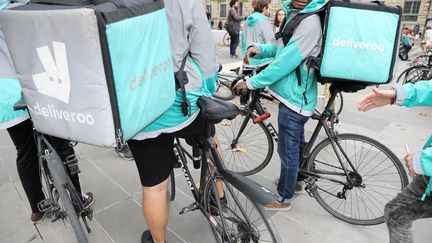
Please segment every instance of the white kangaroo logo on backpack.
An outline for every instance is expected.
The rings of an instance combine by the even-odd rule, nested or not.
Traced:
[[[43,46],[36,49],[40,60],[45,70],[45,72],[32,75],[34,81],[37,89],[39,93],[52,97],[68,104],[70,96],[70,79],[67,59],[66,48],[64,43],[58,42],[53,41],[54,59],[53,57],[48,47],[49,46]]]

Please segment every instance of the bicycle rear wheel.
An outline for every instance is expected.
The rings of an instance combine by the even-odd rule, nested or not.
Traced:
[[[77,192],[68,188],[66,185],[56,185],[55,187],[57,190],[59,198],[61,201],[61,205],[70,223],[71,224],[78,242],[83,243],[87,243],[88,241],[83,229],[83,228],[79,220],[79,218],[71,199],[71,197],[74,193],[77,194]]]
[[[322,207],[331,214],[340,219],[351,224],[366,225],[376,225],[384,222],[384,207],[386,203],[396,196],[408,183],[408,179],[405,171],[401,163],[392,151],[380,143],[370,138],[361,135],[353,134],[339,134],[337,140],[343,150],[337,149],[340,154],[345,153],[346,157],[342,155],[343,162],[348,171],[349,178],[353,181],[353,188],[345,188],[342,184],[330,181],[332,179],[347,182],[347,176],[344,172],[329,139],[322,140],[312,152],[306,165],[307,171],[315,173],[325,178],[313,178],[317,180],[308,186],[315,198]],[[350,159],[358,174],[354,173],[347,161],[346,156]],[[344,194],[345,189],[345,198],[340,197]],[[309,183],[313,177],[308,178]]]
[[[274,144],[273,139],[268,129],[262,121],[256,124],[247,116],[241,115],[230,121],[225,120],[218,124],[216,130],[221,148],[223,152],[223,161],[228,169],[245,176],[254,174],[265,168],[270,161],[272,157],[274,149]],[[247,123],[245,129],[237,141],[236,138],[243,123]]]
[[[218,177],[209,179],[204,192],[204,205],[205,211],[209,213],[209,217],[210,225],[215,236],[217,242],[239,242],[243,243],[250,242],[280,242],[277,232],[275,227],[262,208],[234,187],[222,177]],[[223,183],[224,193],[224,199],[220,199],[220,196],[216,189],[216,181]]]
[[[420,67],[411,70],[407,73],[404,79],[404,84],[407,83],[415,83],[422,80],[428,80],[432,79],[432,69],[430,68]]]

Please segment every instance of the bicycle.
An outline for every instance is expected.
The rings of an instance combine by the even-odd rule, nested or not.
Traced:
[[[302,156],[299,175],[306,181],[306,191],[317,200],[324,209],[334,216],[348,223],[362,225],[372,225],[384,223],[384,204],[390,200],[408,184],[408,178],[400,161],[392,151],[377,141],[365,136],[354,134],[340,134],[332,129],[328,121],[333,112],[331,108],[338,92],[355,92],[366,87],[361,84],[341,84],[333,83],[330,87],[330,98],[322,114],[314,113],[311,118],[319,121],[310,139],[305,146]],[[224,143],[220,137],[221,148],[225,150],[225,156],[230,157],[227,153],[236,154],[235,156],[249,156],[249,160],[238,159],[230,164],[229,158],[225,160],[228,168],[242,175],[249,175],[259,172],[269,163],[273,150],[273,142],[277,137],[277,133],[270,122],[266,121],[270,114],[264,110],[259,101],[261,98],[271,99],[259,89],[251,92],[253,106],[244,109],[251,109],[246,114],[239,133],[228,139],[228,143]],[[246,136],[250,133],[245,129],[247,124],[251,119],[260,125],[254,127],[263,131],[265,135],[260,138],[255,138],[254,144],[249,145],[248,149],[239,147],[240,138],[244,131]],[[258,148],[267,152],[264,161],[256,157],[262,153],[253,151],[253,159],[247,153],[249,148]],[[323,128],[327,137],[315,146],[318,136]],[[256,141],[262,141],[261,145],[256,145]],[[267,147],[261,149],[266,143]],[[255,160],[258,163],[250,163]]]
[[[225,104],[205,97],[201,97],[198,102],[201,109],[202,115],[208,123],[205,138],[197,138],[187,139],[188,143],[192,145],[194,151],[201,151],[201,160],[194,160],[194,168],[201,168],[199,186],[196,185],[187,164],[187,158],[193,160],[194,156],[188,152],[186,148],[182,146],[179,138],[175,138],[174,149],[174,153],[195,200],[195,202],[183,208],[179,213],[182,214],[198,210],[202,212],[207,219],[217,242],[280,242],[277,232],[274,226],[263,210],[262,206],[275,199],[276,196],[268,190],[247,178],[241,176],[226,169],[222,160],[217,150],[211,134],[213,125],[224,119],[233,119],[238,113],[238,108],[234,105],[229,103]],[[172,196],[175,189],[175,180],[172,172],[170,181],[171,183],[168,194]],[[171,197],[170,200],[175,198]]]
[[[68,156],[64,163],[53,147],[45,136],[33,128],[38,154],[38,160],[40,173],[46,199],[38,203],[38,207],[40,211],[51,216],[53,222],[60,220],[68,220],[72,226],[77,240],[81,243],[87,243],[88,241],[78,217],[80,216],[89,234],[91,230],[86,219],[92,220],[93,214],[93,209],[84,207],[81,197],[75,188],[68,175],[74,175],[80,172],[78,165],[78,159],[76,155]],[[14,106],[14,110],[26,110],[27,106],[23,101],[19,101]],[[40,237],[43,238],[37,227],[36,228]]]
[[[262,99],[273,103],[276,101],[270,93],[264,89],[259,89],[246,94],[240,95],[241,115],[230,121],[224,121],[219,124],[217,129],[221,144],[224,149],[225,162],[227,167],[234,171],[246,176],[254,174],[262,170],[270,161],[273,155],[275,143],[278,141],[278,133],[272,124],[268,119],[270,115],[263,104]],[[338,121],[338,116],[342,109],[343,105],[343,97],[341,92],[338,92],[337,99],[339,104],[335,111],[335,105],[332,105],[332,115],[326,120],[330,125],[332,130],[335,130],[335,125]],[[232,85],[247,75],[251,75],[254,71],[257,73],[266,68],[269,63],[256,66],[247,66],[243,67],[243,74],[238,76],[239,78],[233,81]],[[324,93],[322,97],[318,96],[323,102],[328,101],[330,96],[329,85],[325,85]],[[315,112],[319,114],[323,112],[324,108],[316,108]],[[238,168],[234,167],[241,166]]]

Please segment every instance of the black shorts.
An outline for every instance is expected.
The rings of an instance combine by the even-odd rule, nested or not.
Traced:
[[[171,172],[176,162],[176,161],[173,149],[174,137],[185,138],[205,137],[206,123],[204,117],[203,119],[200,113],[190,125],[176,132],[167,134],[162,134],[155,138],[142,140],[129,140],[128,144],[136,163],[142,186],[149,187],[157,185],[167,179]],[[214,128],[212,128],[212,134],[214,134]]]

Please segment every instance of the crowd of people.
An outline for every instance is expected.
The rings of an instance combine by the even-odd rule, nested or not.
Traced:
[[[281,38],[276,38],[275,34],[285,28],[290,19],[301,13],[313,13],[327,4],[325,0],[296,0],[283,2],[282,9],[275,12],[272,25],[269,18],[271,7],[270,0],[253,0],[253,13],[247,17],[239,15],[239,0],[231,0],[226,28],[231,37],[230,56],[237,59],[236,49],[241,39],[243,55],[245,64],[256,64],[273,59],[274,61],[264,70],[246,81],[237,83],[234,89],[238,92],[246,89],[251,90],[268,87],[276,98],[280,100],[278,119],[279,134],[277,151],[281,160],[280,174],[277,184],[278,199],[265,206],[269,210],[287,210],[292,207],[294,194],[303,192],[304,186],[303,178],[298,178],[300,157],[305,144],[304,131],[305,124],[313,113],[317,100],[317,78],[314,70],[306,67],[305,60],[310,57],[316,57],[321,53],[322,33],[321,21],[317,13],[303,19],[286,44]],[[197,102],[199,96],[210,96],[214,91],[215,79],[219,66],[215,45],[205,12],[200,0],[166,0],[165,4],[170,32],[170,41],[174,71],[179,71],[186,52],[188,59],[186,73],[189,80],[186,94],[191,106],[189,116],[184,116],[181,111],[181,94],[177,91],[177,98],[173,106],[136,136],[127,142],[132,156],[136,164],[142,188],[143,197],[142,202],[143,214],[149,229],[144,231],[141,242],[165,242],[168,217],[168,178],[175,164],[173,142],[175,137],[189,138],[204,135],[206,121],[201,117]],[[394,199],[386,205],[385,211],[386,219],[390,234],[390,242],[412,242],[412,236],[410,232],[412,221],[419,218],[432,217],[432,199],[429,195],[432,188],[430,177],[432,173],[432,136],[419,153],[406,155],[405,159],[409,173],[414,179],[412,183]],[[17,166],[21,181],[32,209],[31,220],[37,222],[43,219],[44,213],[39,211],[37,203],[44,199],[38,171],[37,154],[32,133],[32,123],[27,114],[16,115],[12,107],[21,94],[18,87],[9,90],[0,89],[0,106],[9,112],[2,120],[17,150]],[[415,84],[400,85],[385,91],[374,89],[372,93],[362,98],[358,106],[359,110],[364,111],[389,104],[397,104],[409,107],[417,105],[432,105],[432,89],[431,82],[419,82]],[[0,78],[17,79],[16,74],[3,39],[0,37]],[[50,137],[57,151],[63,159],[75,153],[67,140]],[[82,198],[84,205],[89,208],[94,202],[93,193],[85,193]],[[77,190],[81,192],[78,174],[70,178]],[[240,35],[240,24],[245,21],[242,33]]]

